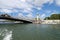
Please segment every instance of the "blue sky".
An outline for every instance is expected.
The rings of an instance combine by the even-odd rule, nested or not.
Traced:
[[[36,14],[40,14],[40,18],[43,19],[46,17],[51,15],[52,14],[59,14],[60,12],[60,0],[0,0],[0,14],[5,14],[6,13],[12,16],[13,17],[21,18],[20,17],[31,19],[31,18],[35,18],[36,16]]]

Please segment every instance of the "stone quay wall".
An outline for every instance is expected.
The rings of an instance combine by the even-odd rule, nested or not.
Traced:
[[[43,24],[60,24],[60,20],[44,20],[40,23]]]

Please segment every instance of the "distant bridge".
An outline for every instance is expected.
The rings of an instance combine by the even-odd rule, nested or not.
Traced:
[[[32,21],[25,20],[16,18],[10,17],[8,17],[0,16],[0,19],[5,19],[9,20],[20,21],[24,23],[32,23]]]

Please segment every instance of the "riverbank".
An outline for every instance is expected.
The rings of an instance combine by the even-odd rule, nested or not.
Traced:
[[[60,24],[60,20],[37,20],[39,21],[34,20],[33,19],[32,24]],[[4,20],[0,20],[0,24],[15,24],[22,23],[24,22],[16,21],[12,21]]]
[[[44,20],[40,23],[43,24],[60,24],[60,20]]]

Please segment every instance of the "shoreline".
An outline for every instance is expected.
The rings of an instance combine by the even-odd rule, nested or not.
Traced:
[[[42,20],[35,22],[30,23],[33,24],[60,24],[60,20],[43,20],[41,21]],[[17,21],[14,22],[10,21],[0,21],[0,24],[24,24],[24,23]],[[27,24],[29,24],[28,22]]]

